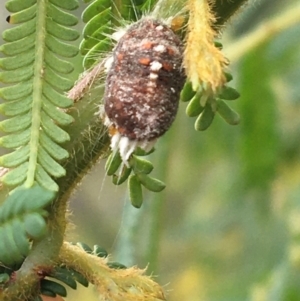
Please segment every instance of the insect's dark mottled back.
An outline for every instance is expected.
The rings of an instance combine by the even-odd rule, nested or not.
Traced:
[[[183,86],[185,80],[185,76],[182,67],[182,57],[183,49],[182,42],[170,28],[162,22],[149,18],[143,18],[128,29],[125,34],[118,42],[113,52],[113,61],[108,71],[106,82],[104,100],[106,114],[113,127],[118,131],[120,135],[126,137],[130,140],[143,141],[141,140],[151,141],[163,135],[170,127],[175,117],[178,108],[179,94]]]

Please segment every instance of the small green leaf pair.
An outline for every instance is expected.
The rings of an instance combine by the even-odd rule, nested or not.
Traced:
[[[77,289],[77,282],[86,287],[88,287],[89,283],[87,279],[83,275],[76,271],[63,266],[61,267],[57,267],[47,276],[57,280],[73,289]],[[67,291],[64,285],[56,282],[51,279],[42,279],[40,284],[41,286],[41,294],[46,295],[51,297],[55,297],[58,295],[63,297],[67,297]]]
[[[159,180],[149,176],[153,169],[153,166],[151,162],[145,159],[140,157],[150,154],[153,150],[147,153],[139,148],[135,152],[130,158],[127,167],[124,163],[118,175],[116,173],[122,164],[122,160],[120,156],[119,152],[113,153],[108,158],[106,163],[105,168],[107,175],[112,176],[112,180],[115,185],[119,185],[123,183],[128,179],[128,185],[130,201],[135,208],[140,208],[143,202],[142,185],[149,190],[155,192],[160,192],[165,188],[165,184]],[[130,175],[133,170],[134,175]]]
[[[238,92],[233,88],[225,85],[220,92],[215,95],[210,95],[204,88],[197,91],[193,91],[191,82],[186,82],[180,96],[181,101],[185,102],[189,102],[186,108],[186,114],[190,117],[197,117],[195,124],[195,129],[198,131],[202,131],[207,129],[211,124],[214,118],[216,112],[218,112],[223,119],[230,125],[235,125],[239,123],[240,119],[239,115],[228,106],[223,100],[234,100],[240,97]],[[227,82],[232,81],[232,75],[228,73],[224,73]]]
[[[161,181],[155,178],[148,176],[147,174],[139,173],[140,174],[131,175],[129,178],[128,183],[129,195],[132,205],[137,208],[140,208],[143,202],[142,185],[148,189],[149,190],[155,192],[160,192],[164,189],[166,185]]]
[[[93,249],[89,246],[86,244],[82,242],[77,242],[76,245],[80,247],[82,249],[87,253],[90,254],[103,258],[104,257],[105,259],[108,255],[107,251],[103,248],[98,245],[94,245],[93,248]]]
[[[97,256],[103,258],[109,257],[108,256],[108,254],[106,250],[98,245],[94,245],[93,248],[93,249],[89,246],[86,244],[81,242],[77,242],[76,245],[83,249],[86,253]],[[107,266],[114,269],[125,269],[128,268],[124,265],[118,262],[112,261],[108,262],[107,261]]]
[[[83,65],[85,69],[90,68],[97,60],[99,53],[104,53],[110,50],[112,46],[112,41],[107,37],[111,35],[112,21],[112,7],[110,1],[94,0],[90,5],[86,7],[82,14],[82,20],[86,24],[83,30],[83,39],[80,45],[80,51],[84,56]]]

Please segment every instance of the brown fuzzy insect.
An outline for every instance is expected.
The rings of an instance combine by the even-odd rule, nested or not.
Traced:
[[[178,107],[179,95],[184,83],[185,79],[182,63],[183,46],[181,41],[173,31],[163,22],[147,17],[131,25],[118,42],[113,51],[111,64],[108,68],[108,72],[105,85],[104,106],[106,117],[106,124],[111,128],[112,138],[111,146],[113,151],[119,149],[122,158],[125,163],[137,146],[150,151],[158,137],[162,136],[170,127],[176,115]]]

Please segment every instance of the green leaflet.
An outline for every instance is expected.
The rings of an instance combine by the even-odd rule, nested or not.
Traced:
[[[67,78],[63,77],[59,75],[50,68],[46,68],[45,72],[44,73],[44,77],[47,82],[48,83],[53,87],[59,90],[66,91],[72,88],[73,82]]]
[[[107,37],[111,32],[111,24],[109,23],[99,27],[89,38],[90,39],[83,39],[80,45],[81,53],[84,55],[88,53],[88,51],[101,41]]]
[[[88,51],[83,60],[83,65],[86,69],[91,67],[94,63],[98,61],[98,58],[97,58],[100,53],[104,53],[108,52],[111,47],[111,44],[110,39],[106,38],[101,41],[94,46]]]
[[[112,180],[113,184],[118,185],[120,185],[126,181],[131,173],[132,169],[125,166],[123,166],[123,167],[120,174],[118,175],[114,174]]]
[[[15,27],[4,31],[2,35],[3,39],[7,42],[13,42],[23,38],[35,32],[36,26],[36,22],[35,18],[31,20],[30,20],[27,22]]]
[[[57,0],[49,0],[50,2],[58,7],[68,10],[74,10],[78,8],[79,6],[79,2],[76,0],[69,0],[65,1]]]
[[[13,236],[13,238],[17,247],[17,248],[22,256],[24,257],[28,254],[29,250],[29,246],[26,232],[22,220],[17,218],[12,220]]]
[[[184,86],[180,94],[180,100],[184,102],[188,102],[189,101],[193,98],[196,93],[192,88],[192,83],[188,81],[187,81]]]
[[[64,95],[60,93],[58,93],[54,88],[47,83],[45,81],[45,83],[43,86],[43,95],[55,105],[55,106],[63,108],[67,108],[71,106],[72,106],[73,102],[72,100],[68,98]]]
[[[200,115],[198,117],[195,123],[195,129],[198,131],[202,131],[207,129],[211,124],[213,120],[215,115],[210,104],[206,104],[206,105],[204,109]]]
[[[72,14],[66,12],[58,8],[50,3],[48,7],[48,14],[52,19],[55,22],[61,25],[68,26],[73,26],[77,24],[78,23],[78,19]]]
[[[149,190],[155,192],[160,192],[167,186],[163,182],[155,178],[149,176],[145,174],[138,174],[137,176],[140,182],[144,186]]]
[[[218,96],[220,99],[229,100],[235,100],[240,97],[240,95],[234,88],[226,86],[224,86],[221,92]]]
[[[82,21],[86,23],[89,21],[98,14],[99,14],[104,10],[108,8],[110,4],[110,2],[105,0],[97,0],[93,2],[83,11],[82,16]]]
[[[74,69],[73,65],[69,62],[65,60],[63,60],[59,58],[52,52],[46,49],[45,54],[45,60],[46,64],[50,66],[56,71],[60,73],[67,74],[71,73]]]
[[[91,253],[101,258],[105,258],[108,257],[108,253],[105,249],[98,245],[94,245],[93,248],[93,252]]]
[[[141,174],[139,173],[147,174],[151,173],[151,172],[153,169],[153,164],[149,161],[145,159],[139,157],[135,155],[133,155],[130,164],[131,165],[133,169],[136,174]]]
[[[56,282],[46,279],[42,279],[41,282],[41,291],[44,295],[44,292],[50,292],[54,294],[54,296],[59,295],[63,297],[65,297],[67,296],[67,292],[65,287],[62,285]]]
[[[22,67],[27,66],[33,62],[35,57],[34,50],[34,49],[31,44],[31,48],[27,51],[16,55],[0,59],[0,67],[5,70],[14,70]]]
[[[46,172],[52,176],[57,178],[65,175],[65,169],[52,158],[42,147],[40,147],[38,153],[38,161],[42,167],[43,166],[45,168]]]
[[[85,55],[83,62],[83,65],[85,69],[89,68],[99,60],[99,55],[102,53],[107,53],[112,47],[112,42],[110,38],[108,38],[111,32],[113,25],[120,16],[115,13],[119,11],[119,3],[112,2],[101,0],[95,0],[85,9],[82,15],[82,19],[86,24],[83,30],[83,39],[80,45],[80,49],[81,53]]]
[[[26,51],[33,47],[35,40],[35,35],[34,33],[30,35],[25,37],[24,38],[14,42],[4,44],[0,46],[0,51],[4,53],[5,55],[9,55],[11,56],[24,52],[28,53]]]
[[[5,87],[0,89],[0,96],[2,99],[10,101],[10,100],[14,100],[27,97],[28,95],[32,93],[33,89],[31,80],[26,82],[22,82],[17,84],[13,86]]]
[[[39,237],[43,237],[46,233],[47,228],[46,227],[46,222],[42,215],[40,213],[34,212],[33,213],[27,214],[24,218],[24,227],[27,234],[31,239],[38,239]]]
[[[30,138],[30,128],[26,129],[28,130],[23,131],[20,133],[7,135],[0,138],[0,144],[2,147],[9,148],[17,148],[23,145],[28,143]]]
[[[76,245],[78,246],[87,253],[90,254],[92,254],[93,251],[91,247],[85,243],[81,242],[77,242]]]
[[[46,113],[51,117],[53,121],[57,123],[59,125],[68,125],[74,121],[74,118],[63,111],[59,109],[48,100],[47,98],[43,97],[43,108]],[[1,126],[1,122],[0,124]]]
[[[41,114],[41,124],[47,135],[51,138],[58,143],[62,143],[68,141],[69,141],[70,137],[69,134],[53,123],[52,119],[47,115],[43,112]]]
[[[39,163],[37,166],[36,178],[35,179],[37,182],[39,184],[45,188],[50,190],[53,191],[57,192],[59,189],[58,185],[56,183],[49,175],[45,170]]]
[[[111,8],[107,8],[96,15],[90,20],[84,28],[83,33],[83,37],[86,38],[90,37],[98,28],[106,24],[110,21],[111,17]]]
[[[40,137],[40,142],[43,146],[44,148],[52,157],[58,161],[65,159],[69,157],[69,153],[63,148],[61,147],[55,142],[47,135],[43,132],[41,132]]]
[[[108,262],[107,265],[109,268],[114,269],[124,269],[128,268],[124,265],[118,262],[110,261],[112,262]],[[135,208],[139,208],[141,207],[137,207]]]
[[[79,283],[85,287],[88,287],[89,283],[87,279],[81,274],[78,272],[74,270],[70,270],[71,276]]]
[[[12,264],[16,262],[21,262],[23,257],[21,252],[18,248],[14,239],[13,238],[13,230],[12,225],[8,224],[5,224],[0,227],[0,236],[2,248],[0,250],[0,258],[1,262],[6,264],[8,265]]]
[[[29,238],[34,239],[41,239],[46,232],[47,228],[45,217],[48,213],[43,209],[52,202],[56,194],[37,185],[30,188],[21,188],[17,189],[5,200],[0,209],[0,261],[4,264],[8,266],[22,262],[25,256],[27,256],[30,248]]]
[[[11,170],[1,178],[2,183],[3,183],[8,186],[18,186],[24,183],[28,169],[29,162],[25,162],[23,163],[17,167]]]
[[[224,77],[225,75],[226,81],[227,83],[231,81],[233,78],[232,74],[227,72],[224,72]]]
[[[59,24],[55,22],[54,21],[52,18],[47,18],[46,28],[47,28],[48,33],[59,39],[61,39],[65,41],[72,41],[76,40],[79,36],[79,35],[78,31],[75,30]]]
[[[6,116],[14,116],[23,114],[30,110],[30,105],[32,101],[32,97],[31,95],[23,99],[23,98],[12,101],[8,103],[4,103],[0,104],[0,113]]]
[[[25,114],[18,116],[13,117],[9,119],[3,120],[5,121],[0,122],[0,129],[2,132],[9,133],[17,132],[23,130],[21,129],[26,129],[30,126],[31,122],[31,113],[30,111]]]
[[[51,273],[51,277],[52,277],[62,282],[67,285],[73,289],[75,289],[77,288],[77,284],[71,272],[71,271],[68,270],[64,268],[58,267]]]
[[[143,201],[143,197],[141,184],[137,176],[138,175],[131,175],[128,180],[128,184],[129,196],[131,203],[134,207],[139,208],[142,206]]]
[[[5,56],[0,59],[0,83],[13,84],[0,88],[0,96],[5,102],[0,105],[0,112],[8,118],[0,123],[0,130],[7,134],[0,138],[0,145],[7,148],[12,148],[12,152],[0,157],[0,165],[11,169],[2,178],[2,182],[8,186],[17,186],[23,184],[30,187],[36,182],[43,187],[57,191],[58,187],[52,177],[57,178],[65,175],[65,170],[58,161],[68,158],[68,153],[59,144],[69,140],[69,134],[59,127],[68,125],[75,120],[61,108],[71,107],[73,102],[64,95],[65,91],[69,90],[74,84],[65,76],[73,71],[73,65],[65,59],[73,57],[78,53],[78,48],[63,41],[75,41],[79,36],[79,32],[69,27],[77,24],[78,19],[67,10],[77,9],[79,3],[75,0],[51,0],[47,1],[27,0],[11,0],[6,2],[6,7],[11,13],[8,19],[8,23],[17,25],[4,31],[3,38],[7,43],[1,46],[0,50]],[[43,221],[39,216],[33,214],[28,220],[27,234],[34,238],[40,235],[40,232],[34,233],[35,229],[41,229]],[[39,228],[34,226],[40,224]]]
[[[7,1],[5,6],[8,11],[12,12],[16,12],[21,11],[28,8],[36,3],[36,0],[9,0],[11,1]]]
[[[111,43],[109,38],[104,38],[106,39],[102,39],[101,42],[99,42],[90,48],[90,49],[84,59],[85,62],[86,60],[89,56],[93,56],[97,58],[98,55],[104,53],[108,52],[109,51],[111,47]],[[105,31],[101,32],[105,35],[106,34]]]
[[[218,101],[217,99],[217,111],[226,122],[231,125],[236,125],[240,122],[240,118],[238,113],[237,113],[228,106],[224,101],[219,99]]]
[[[186,113],[189,117],[193,117],[198,116],[203,110],[205,108],[200,105],[200,98],[197,93],[190,101],[187,107],[186,108]]]
[[[109,176],[114,175],[112,174],[116,173],[122,162],[119,151],[115,153],[111,153],[106,162],[105,166],[106,174]]]
[[[26,146],[19,148],[15,151],[0,157],[0,165],[4,167],[10,168],[18,166],[28,160],[29,156],[30,148],[29,150],[29,145],[26,145]]]
[[[45,41],[47,47],[54,53],[64,57],[70,58],[76,56],[78,52],[78,48],[73,45],[68,44],[63,42],[56,38],[51,35],[47,35]]]
[[[60,281],[64,283],[70,287],[74,289],[76,289],[77,285],[77,282],[86,287],[87,287],[89,283],[88,282],[86,278],[83,275],[76,271],[65,267],[56,267],[51,273],[49,276]]]
[[[1,286],[3,284],[9,283],[8,282],[10,279],[10,275],[6,273],[1,273],[0,276],[0,282]]]
[[[0,72],[0,81],[4,83],[17,83],[17,82],[29,80],[33,75],[33,70],[32,65],[28,65],[24,67],[21,67],[20,69],[8,71]]]
[[[9,23],[14,24],[22,23],[30,20],[34,18],[36,14],[36,4],[35,4],[21,11],[17,12],[13,14],[9,17]]]

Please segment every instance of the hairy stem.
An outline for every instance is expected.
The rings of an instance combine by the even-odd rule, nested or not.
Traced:
[[[107,259],[100,258],[94,255],[88,254],[78,247],[64,242],[60,255],[60,263],[70,268],[74,269],[84,275],[89,281],[95,285],[98,292],[101,297],[108,300],[149,301],[154,301],[165,300],[164,292],[161,287],[150,278],[144,275],[144,270],[140,270],[135,267],[127,269],[114,269],[110,268],[106,265]]]
[[[0,292],[0,300],[7,301],[20,301],[26,295],[26,300],[30,300],[30,297],[34,297],[38,294],[40,278],[43,273],[51,271],[57,262],[59,253],[63,242],[64,234],[66,227],[66,216],[67,204],[66,199],[63,203],[61,200],[55,202],[52,207],[49,218],[49,226],[47,235],[42,240],[35,242],[29,255],[27,256],[19,270],[15,272],[14,281],[4,290]]]
[[[217,26],[224,25],[228,19],[236,13],[242,5],[246,4],[250,0],[215,0],[215,3],[213,8],[212,9],[217,19],[216,24]]]

